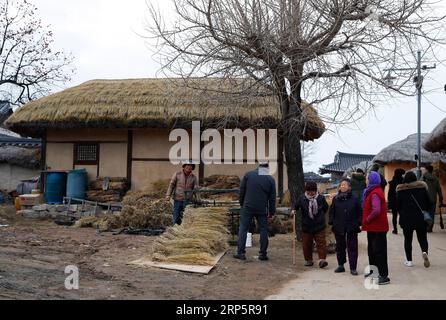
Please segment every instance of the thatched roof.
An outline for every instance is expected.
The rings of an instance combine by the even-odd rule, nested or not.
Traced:
[[[40,159],[41,161],[40,152],[40,148],[24,148],[12,146],[6,147],[0,147],[0,163],[9,163],[9,164],[27,168],[32,169],[38,169],[40,165]]]
[[[446,153],[446,118],[445,118],[437,125],[428,137],[423,145],[423,147],[427,150],[431,152],[437,152]]]
[[[134,80],[93,80],[63,91],[28,103],[19,109],[5,123],[11,130],[32,136],[38,136],[47,128],[67,129],[72,128],[154,128],[191,127],[191,120],[201,120],[204,127],[219,128],[280,128],[280,114],[278,101],[275,97],[267,96],[262,89],[251,87],[247,96],[245,82],[228,80],[222,85],[221,79],[188,79],[187,86],[183,79],[136,79]],[[312,106],[306,106],[303,111],[306,118],[305,132],[296,132],[305,140],[313,140],[319,138],[325,130],[325,126]],[[222,89],[234,94],[221,93]]]
[[[415,156],[417,153],[417,134],[412,134],[405,139],[397,142],[385,148],[380,152],[376,155],[373,161],[384,164],[391,162],[411,162],[416,163]],[[432,153],[421,147],[421,160],[422,164],[430,164],[439,161],[446,162],[446,157],[441,155],[440,153]],[[423,133],[421,135],[421,144],[427,140],[429,134]]]

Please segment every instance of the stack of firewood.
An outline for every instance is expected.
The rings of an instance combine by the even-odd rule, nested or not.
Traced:
[[[90,182],[88,190],[86,194],[86,199],[91,201],[95,201],[103,203],[114,202],[121,202],[125,194],[129,190],[130,186],[126,178],[100,178]]]

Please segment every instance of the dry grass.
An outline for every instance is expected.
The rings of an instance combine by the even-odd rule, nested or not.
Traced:
[[[122,80],[93,80],[57,93],[28,103],[13,114],[7,121],[7,126],[17,132],[30,132],[46,128],[61,128],[59,129],[94,127],[162,127],[175,123],[188,123],[192,120],[197,120],[214,125],[230,117],[229,125],[240,127],[254,127],[255,123],[272,128],[280,126],[280,108],[276,98],[265,94],[263,89],[250,86],[250,93],[236,94],[234,93],[248,90],[241,80],[225,80],[215,78],[211,79],[190,79],[187,84],[181,79],[144,79]],[[302,111],[307,119],[307,130],[305,140],[319,138],[326,129],[314,108],[306,105]]]
[[[152,259],[153,261],[199,265],[212,265],[215,255],[228,249],[228,243],[227,214],[228,208],[218,208],[214,207],[208,208],[195,208],[187,207],[185,211],[183,222],[181,226],[176,226],[168,228],[166,232],[156,240],[153,246]]]

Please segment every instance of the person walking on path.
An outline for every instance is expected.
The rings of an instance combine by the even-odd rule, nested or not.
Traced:
[[[315,241],[319,258],[319,268],[325,268],[328,264],[326,260],[327,253],[326,244],[326,234],[325,230],[326,226],[325,219],[325,214],[328,209],[328,204],[324,196],[320,195],[318,192],[316,182],[310,181],[305,183],[305,194],[299,197],[297,201],[292,208],[291,214],[295,215],[298,209],[300,210],[302,219],[302,244],[304,257],[306,262],[305,265],[309,267],[314,265],[313,260],[313,241]]]
[[[366,179],[364,171],[358,167],[357,171],[352,173],[351,180],[351,187],[352,193],[358,200],[361,206],[362,206],[363,200],[362,198],[364,189],[366,188]]]
[[[413,267],[412,252],[412,248],[413,232],[416,231],[418,241],[421,248],[424,265],[426,268],[430,266],[428,255],[427,224],[424,219],[424,216],[422,210],[427,210],[431,204],[427,190],[428,187],[426,183],[422,181],[417,181],[416,175],[413,172],[409,171],[404,176],[403,184],[400,184],[397,188],[397,208],[400,215],[400,225],[403,230],[404,238],[404,245],[406,257],[405,265],[408,267]]]
[[[263,162],[256,170],[246,173],[241,182],[239,202],[241,206],[240,217],[240,225],[239,229],[237,254],[233,255],[235,259],[246,260],[246,242],[247,236],[253,217],[255,217],[259,226],[260,232],[260,243],[259,260],[268,260],[267,252],[268,246],[268,217],[272,217],[276,211],[276,185],[274,180],[269,173],[269,165]]]
[[[440,205],[443,204],[443,196],[439,181],[437,177],[433,173],[433,166],[430,165],[426,167],[427,171],[422,177],[422,181],[426,182],[428,188],[428,192],[430,201],[430,205],[427,210],[431,215],[432,221],[428,227],[428,232],[432,232],[435,221],[435,212],[437,205],[437,194],[438,196]]]
[[[183,213],[185,206],[185,201],[186,199],[185,190],[191,190],[199,188],[198,179],[192,172],[195,168],[195,164],[188,161],[182,165],[182,171],[176,172],[172,177],[168,189],[166,193],[166,201],[169,201],[172,195],[174,200],[173,219],[173,225],[177,224],[181,226]],[[187,196],[191,197],[192,195]]]
[[[403,176],[405,173],[404,169],[398,168],[394,170],[394,175],[392,179],[389,183],[388,198],[387,196],[389,207],[392,212],[392,219],[393,229],[392,233],[394,234],[398,234],[398,227],[397,229],[398,221],[398,214],[396,196],[396,189],[398,185],[403,183]]]
[[[358,275],[357,269],[358,251],[358,233],[360,232],[360,228],[362,217],[362,211],[357,198],[352,193],[350,179],[343,179],[340,184],[338,193],[333,199],[332,203],[329,210],[329,225],[333,225],[332,229],[336,239],[336,250],[338,266],[335,270],[335,273],[345,272],[344,264],[345,264],[347,260],[346,249],[348,252],[348,257],[351,274],[355,276]]]
[[[379,173],[372,171],[367,175],[367,187],[364,191],[363,219],[362,220],[362,230],[367,232],[368,249],[369,265],[378,267],[378,284],[382,285],[390,283],[388,267],[387,248],[387,240],[386,235],[389,230],[389,226],[387,218],[387,207],[385,197],[381,185],[381,181]],[[366,277],[372,276],[376,278],[372,271],[364,276]]]

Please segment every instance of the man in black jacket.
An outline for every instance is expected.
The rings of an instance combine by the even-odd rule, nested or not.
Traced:
[[[246,259],[245,253],[247,233],[253,217],[255,217],[259,225],[260,231],[260,245],[259,260],[268,260],[267,254],[268,242],[268,217],[274,215],[276,210],[275,201],[276,203],[276,185],[274,180],[269,174],[269,167],[267,163],[260,164],[258,169],[246,173],[242,180],[240,188],[240,195],[239,199],[241,207],[240,216],[240,223],[238,245],[238,250],[234,258],[242,260]]]

